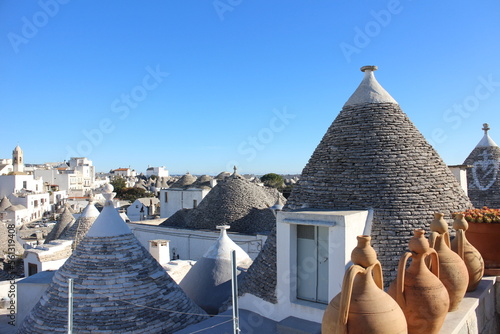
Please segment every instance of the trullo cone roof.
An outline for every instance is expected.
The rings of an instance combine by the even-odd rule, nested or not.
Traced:
[[[243,177],[235,173],[231,176],[221,181],[208,193],[195,209],[186,212],[180,211],[175,214],[166,220],[162,225],[176,227],[196,229],[209,229],[213,230],[219,225],[230,225],[233,232],[247,233],[268,232],[272,230],[275,225],[275,218],[272,211],[268,209],[275,204],[278,199],[285,200],[279,192],[273,188],[259,186],[247,180]]]
[[[141,245],[113,207],[112,202],[108,200],[102,212],[70,257],[54,276],[53,281],[21,326],[19,333],[67,333],[68,278],[74,278],[74,311],[73,326],[75,333],[171,333],[204,319],[205,312],[192,302],[151,255]]]
[[[490,129],[487,123],[483,124],[484,136],[478,144],[465,160],[463,164],[473,166],[467,170],[468,194],[474,206],[478,208],[485,206],[492,208],[500,208],[500,175],[499,171],[500,161],[500,148],[491,138],[488,133]]]
[[[231,293],[232,266],[231,262],[232,250],[236,251],[236,263],[237,267],[249,268],[252,261],[246,252],[229,238],[226,232],[227,226],[220,226],[221,234],[217,240],[208,250],[204,255],[190,270],[179,284],[189,297],[201,307],[209,314],[217,314],[219,309],[226,300],[230,297]]]
[[[443,212],[447,217],[452,212],[464,210],[471,207],[470,201],[444,162],[413,124],[397,103],[376,80],[373,74],[376,66],[365,66],[363,80],[355,93],[351,96],[327,131],[305,167],[283,210],[294,210],[303,208],[337,210],[374,210],[372,230],[372,244],[384,269],[385,282],[390,283],[395,277],[399,257],[406,249],[408,240],[415,228],[426,228],[432,220],[434,212]],[[266,245],[262,250],[267,252],[253,262],[252,267],[272,268],[274,272],[263,278],[256,277],[265,270],[256,270],[244,280],[241,289],[257,295],[255,280],[267,282],[268,291],[275,291],[276,278],[275,256],[276,248],[274,243],[274,247]],[[261,297],[270,301],[275,300],[275,295],[268,294]],[[266,243],[275,242],[275,238],[269,238]]]
[[[45,240],[44,243],[49,243],[49,242],[60,238],[65,229],[72,224],[75,220],[75,219],[72,214],[69,207],[65,207],[65,208],[59,219],[59,220],[54,226],[52,230],[50,231]]]
[[[90,201],[76,221],[66,227],[62,234],[61,233],[60,239],[64,239],[73,240],[74,242],[72,246],[73,250],[83,238],[94,222],[100,214],[98,210],[94,205],[93,201]]]

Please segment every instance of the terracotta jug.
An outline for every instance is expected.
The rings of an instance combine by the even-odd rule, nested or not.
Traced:
[[[469,283],[466,291],[473,291],[476,289],[484,274],[484,261],[479,251],[470,243],[468,241],[465,234],[468,228],[468,223],[465,219],[463,214],[456,214],[453,225],[453,227],[456,231],[456,235],[451,244],[451,249],[459,255],[465,263],[469,277]]]
[[[401,333],[407,333],[407,325],[403,312],[397,304],[383,289],[382,268],[370,243],[371,236],[358,236],[358,245],[351,254],[351,259],[354,264],[348,269],[344,277],[341,292],[332,299],[325,311],[322,322],[322,334],[341,333],[355,334],[360,333],[384,334]],[[359,263],[367,264],[366,268]]]
[[[443,234],[448,231],[448,224],[444,218],[444,214],[442,213],[434,213],[434,218],[430,225],[430,230],[434,232],[438,232],[439,234]],[[449,244],[449,240],[448,238],[448,242]]]
[[[447,231],[440,233],[443,229],[435,230],[433,225],[431,223],[431,231],[430,246],[436,250],[439,258],[439,269],[440,275],[439,277],[448,291],[450,300],[450,312],[457,310],[459,305],[465,294],[468,286],[469,278],[468,272],[464,261],[454,252],[450,248],[449,234]]]
[[[429,242],[424,235],[425,231],[422,229],[416,229],[409,243],[410,252],[405,253],[401,258],[399,262],[397,279],[391,283],[389,290],[389,294],[395,299],[402,309],[405,315],[408,326],[408,333],[421,333],[428,334],[439,333],[444,321],[449,308],[449,298],[448,293],[444,285],[439,279],[439,260],[436,251],[429,246]],[[431,273],[426,263],[426,258],[430,258],[433,264]],[[407,262],[411,258],[411,265],[406,269]]]

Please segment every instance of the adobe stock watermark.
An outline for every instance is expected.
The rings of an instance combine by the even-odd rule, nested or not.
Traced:
[[[238,154],[245,157],[246,162],[252,162],[257,156],[259,151],[263,151],[275,139],[275,135],[285,130],[292,120],[295,119],[296,115],[288,112],[286,106],[281,109],[283,110],[274,109],[272,112],[273,116],[269,119],[268,126],[262,128],[254,135],[249,136],[238,145],[237,150]],[[238,161],[233,160],[226,163],[226,170],[231,170],[234,166],[238,166],[240,165]]]
[[[14,274],[9,274],[9,288],[7,296],[9,300],[9,305],[6,307],[9,312],[8,317],[9,319],[8,324],[12,326],[16,326],[16,311],[17,289],[17,285]],[[7,259],[11,266],[12,271],[12,265],[16,260],[16,229],[14,223],[9,222],[7,225],[7,232],[8,236]]]
[[[362,28],[358,26],[354,26],[354,36],[351,43],[342,42],[339,45],[343,55],[348,63],[350,63],[354,54],[358,54],[371,43],[373,39],[377,37],[382,31],[386,27],[391,23],[393,16],[400,14],[402,12],[403,8],[399,0],[390,0],[387,4],[386,9],[382,9],[378,11],[372,10],[370,11],[370,15],[373,19],[367,22]]]
[[[116,115],[119,120],[125,120],[130,114],[131,110],[136,109],[142,101],[146,99],[149,93],[157,88],[170,73],[160,71],[160,64],[155,67],[147,66],[145,69],[146,73],[139,84],[130,89],[127,93],[122,93],[119,98],[112,101],[110,108],[112,113]],[[80,140],[75,148],[66,144],[67,158],[68,161],[71,157],[82,157],[89,156],[92,152],[94,148],[102,144],[104,138],[116,129],[115,121],[110,117],[104,117],[99,121],[97,126],[89,130],[83,128],[82,133],[85,139]]]
[[[37,36],[38,32],[49,23],[50,19],[54,17],[59,13],[60,5],[65,5],[71,0],[39,0],[37,4],[40,8],[40,10],[36,12],[30,17],[23,16],[21,19],[22,25],[21,23],[20,33],[10,32],[6,35],[15,53],[19,53],[21,44],[28,44],[30,40]]]
[[[500,86],[500,81],[494,81],[493,75],[489,73],[488,77],[480,76],[477,79],[479,83],[476,86],[472,94],[468,95],[460,102],[453,104],[453,106],[445,110],[442,117],[445,123],[450,124],[451,129],[456,130],[460,128],[464,121],[477,111],[481,103],[489,98],[497,91]],[[434,148],[438,144],[444,143],[448,138],[443,127],[437,127],[432,130],[431,137],[429,141]]]
[[[220,20],[222,21],[224,20],[224,16],[226,12],[231,12],[233,11],[235,7],[239,6],[243,1],[244,0],[214,0],[212,4]]]

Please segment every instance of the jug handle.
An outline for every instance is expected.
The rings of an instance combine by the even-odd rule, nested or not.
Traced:
[[[430,233],[429,240],[429,244],[431,248],[434,248],[436,243],[437,238],[439,237],[439,233],[434,231]]]
[[[352,265],[347,271],[345,275],[343,280],[340,300],[339,313],[339,317],[337,323],[337,333],[343,334],[347,332],[347,323],[350,306],[350,302],[352,294],[353,282],[357,274],[366,272],[364,268],[358,265]]]
[[[396,289],[397,289],[396,294],[396,300],[400,307],[403,307],[406,303],[404,295],[404,288],[405,274],[407,261],[411,256],[412,258],[412,253],[410,252],[406,252],[400,259],[398,266],[397,282]]]
[[[367,269],[371,267],[373,271],[373,274],[374,280],[377,286],[382,290],[384,289],[383,278],[382,268],[381,264],[377,259],[377,262],[371,266],[367,268]]]
[[[433,274],[439,278],[440,273],[439,272],[439,258],[437,252],[432,248],[422,255],[424,255],[429,256],[431,260],[431,264],[430,269]]]
[[[456,232],[457,244],[457,253],[463,261],[464,259],[464,240],[465,236],[464,234],[464,230],[460,229],[459,228]]]
[[[449,232],[447,231],[448,232],[444,232],[442,235],[446,244],[447,244],[448,248],[452,249],[451,248],[451,245]]]

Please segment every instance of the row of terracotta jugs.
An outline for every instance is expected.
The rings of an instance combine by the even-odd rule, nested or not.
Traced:
[[[387,294],[383,289],[382,269],[375,251],[370,244],[371,236],[357,236],[358,244],[351,254],[352,265],[345,274],[341,291],[329,304],[323,316],[322,327],[322,334],[339,333],[379,333],[383,334],[402,333],[439,333],[447,313],[457,309],[466,292],[474,290],[483,276],[484,264],[480,254],[466,239],[464,233],[468,226],[462,214],[456,216],[453,226],[457,231],[455,239],[450,243],[447,224],[441,213],[437,213],[431,225],[431,243],[425,238],[423,229],[417,229],[409,242],[410,252],[404,253],[399,262],[397,279],[391,283]],[[411,263],[407,269],[407,262],[411,257]]]

